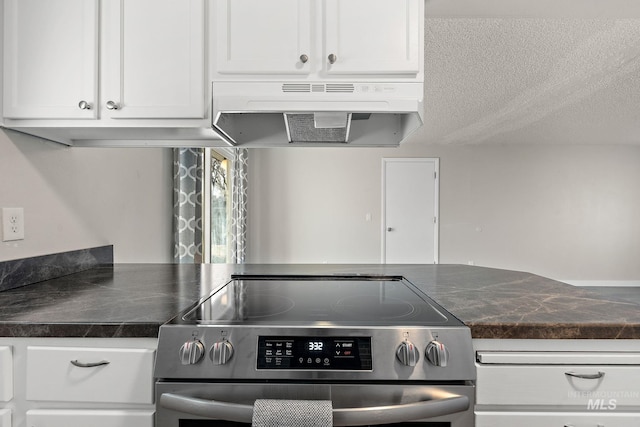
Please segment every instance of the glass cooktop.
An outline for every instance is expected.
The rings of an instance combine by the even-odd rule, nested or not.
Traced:
[[[397,276],[237,276],[184,315],[182,321],[199,324],[296,325],[335,326],[346,325],[376,326],[413,325],[419,326],[438,325],[459,325],[460,322],[404,278]]]

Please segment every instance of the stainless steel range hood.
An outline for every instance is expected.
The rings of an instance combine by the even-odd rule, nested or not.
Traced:
[[[229,146],[257,147],[288,146],[396,146],[423,124],[423,83],[324,82],[254,82],[226,81],[213,83],[212,121],[213,129]]]

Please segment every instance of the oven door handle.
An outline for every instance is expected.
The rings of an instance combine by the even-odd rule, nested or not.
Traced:
[[[342,408],[333,410],[333,426],[355,426],[396,423],[425,419],[462,412],[469,410],[470,400],[466,395],[447,394],[442,398],[400,405],[382,406],[358,408]],[[160,405],[165,408],[189,414],[215,419],[251,424],[254,406],[196,398],[172,393],[163,393],[160,398]]]

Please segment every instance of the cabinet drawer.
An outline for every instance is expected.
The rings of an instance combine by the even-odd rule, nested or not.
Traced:
[[[0,346],[0,401],[7,402],[13,398],[13,370],[12,351],[11,347],[5,346]]]
[[[134,403],[153,403],[153,367],[155,351],[150,349],[124,348],[39,347],[31,346],[27,348],[27,400],[93,402]],[[89,366],[76,366],[84,364]]]
[[[560,412],[556,413],[542,412],[476,412],[476,427],[565,427],[569,426],[574,427],[637,427],[640,413],[600,413]]]
[[[141,410],[31,410],[26,413],[27,426],[32,427],[84,427],[88,426],[97,427],[153,427],[153,422],[154,412]]]
[[[640,391],[637,386],[640,382],[640,358],[638,353],[570,352],[479,352],[477,356],[477,405],[563,405],[589,409],[608,409],[612,404],[616,407],[625,406],[640,407]]]
[[[0,409],[0,427],[11,427],[11,421],[12,423],[11,414],[11,410],[9,409]]]

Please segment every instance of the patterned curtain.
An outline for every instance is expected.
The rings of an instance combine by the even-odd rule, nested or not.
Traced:
[[[245,262],[246,248],[246,232],[247,210],[247,186],[248,182],[247,177],[248,149],[237,148],[233,157],[232,178],[232,200],[229,248],[229,262],[240,264]]]
[[[174,263],[202,263],[202,175],[204,150],[196,148],[175,148],[174,153],[173,169],[174,173],[174,213],[173,217],[174,229]]]

